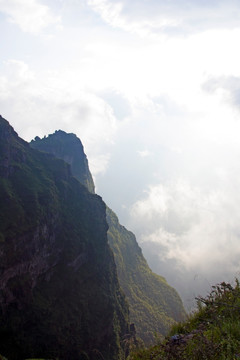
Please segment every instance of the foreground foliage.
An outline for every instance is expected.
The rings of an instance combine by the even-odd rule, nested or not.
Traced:
[[[198,311],[189,317],[186,322],[175,325],[172,329],[168,337],[161,343],[148,349],[136,351],[128,358],[131,360],[190,360],[227,360],[240,359],[240,288],[239,281],[236,280],[235,286],[224,282],[212,287],[211,293],[205,298],[201,297],[197,298],[198,306]]]

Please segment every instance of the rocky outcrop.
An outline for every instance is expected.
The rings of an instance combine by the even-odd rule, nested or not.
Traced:
[[[71,175],[70,166],[63,161],[33,149],[17,136],[6,120],[0,117],[0,332],[0,352],[10,360],[18,360],[28,358],[58,358],[62,360],[78,360],[82,358],[114,360],[119,360],[124,357],[121,342],[128,330],[128,307],[119,285],[113,256],[107,240],[106,208],[101,198],[91,193]]]

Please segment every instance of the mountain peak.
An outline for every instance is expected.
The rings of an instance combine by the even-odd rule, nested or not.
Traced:
[[[29,148],[29,144],[22,139],[18,137],[18,135],[13,128],[6,119],[4,119],[0,114],[0,176],[7,178],[15,172],[14,168],[15,168],[14,164],[20,162],[24,163],[26,158],[25,152],[25,148]]]
[[[82,144],[79,138],[75,134],[71,133],[67,133],[61,130],[58,130],[54,133],[49,135],[41,139],[38,137],[31,141],[30,145],[33,148],[43,152],[47,152],[52,154],[56,157],[62,159],[70,165],[75,176],[82,184],[86,186],[90,193],[94,193],[95,189],[93,179],[88,166],[88,161]]]
[[[18,136],[16,132],[15,132],[13,128],[6,119],[4,119],[0,114],[0,139],[5,139],[5,140],[12,136]]]

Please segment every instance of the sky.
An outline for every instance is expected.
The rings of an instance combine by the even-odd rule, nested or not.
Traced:
[[[0,0],[0,112],[11,124],[22,138],[29,141],[36,136],[44,136],[59,129],[76,134],[82,141],[96,185],[96,191],[117,214],[122,224],[135,233],[151,268],[156,272],[166,277],[167,281],[179,291],[187,308],[191,307],[194,296],[205,295],[216,282],[233,281],[240,273],[240,68],[240,0],[130,0]]]

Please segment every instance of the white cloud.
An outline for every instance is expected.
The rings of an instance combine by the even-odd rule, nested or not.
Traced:
[[[151,156],[153,153],[151,151],[147,150],[141,150],[143,151],[138,151],[138,154],[141,155],[139,156],[143,158]]]
[[[52,15],[50,10],[48,6],[42,4],[37,0],[0,0],[0,12],[4,13],[8,16],[8,20],[13,23],[19,26],[22,31],[31,33],[36,34],[38,33],[48,26],[52,24],[58,24],[60,21],[60,17]]]
[[[1,22],[3,52],[5,64],[0,64],[0,96],[1,114],[7,118],[21,136],[28,140],[37,135],[42,136],[58,129],[76,133],[82,140],[98,187],[106,190],[100,194],[114,205],[116,213],[125,213],[125,224],[142,236],[144,252],[151,251],[150,265],[154,264],[153,259],[157,255],[158,273],[175,278],[174,268],[189,269],[196,274],[196,267],[209,269],[211,273],[224,269],[220,262],[221,251],[225,252],[229,269],[236,268],[237,260],[231,249],[235,248],[237,255],[238,219],[239,167],[240,150],[239,141],[240,126],[239,107],[240,52],[237,45],[240,37],[239,1],[227,0],[200,1],[124,0],[63,0],[59,1],[31,0],[0,0],[0,10],[24,31],[15,31],[11,23]],[[57,14],[61,14],[63,27],[61,32],[54,32],[54,39],[27,36],[24,32],[49,34],[52,28],[47,25],[59,24]],[[128,218],[127,208],[133,204],[132,213]],[[212,260],[207,257],[211,252]]]
[[[145,2],[137,0],[133,1],[121,0],[89,0],[87,2],[102,18],[107,23],[114,27],[118,27],[130,32],[137,33],[143,36],[147,36],[167,34],[176,36],[188,34],[195,32],[203,31],[207,29],[228,28],[234,28],[239,27],[239,22],[240,18],[238,8],[239,4],[236,0],[225,1],[227,0],[209,2],[193,1],[190,2],[185,0],[181,1],[152,1]]]
[[[203,85],[203,89],[208,92],[211,93],[216,93],[220,95],[223,100],[224,101],[230,104],[235,106],[239,111],[240,107],[240,77],[238,76],[221,76],[219,77],[212,77],[207,80]]]
[[[100,13],[103,19],[108,23],[116,24],[116,26],[119,25],[121,26],[120,13],[121,15],[122,8],[122,4],[121,2],[111,3],[110,1],[106,0],[87,0],[88,5],[92,7],[95,11]]]
[[[95,177],[100,174],[101,176],[106,171],[111,155],[110,153],[99,154],[96,152],[94,152],[94,156],[92,157],[91,158],[91,171],[94,176]],[[97,188],[96,191],[97,193]]]
[[[132,216],[137,219],[139,216],[148,220],[146,223],[146,232],[150,227],[151,230],[158,229],[159,224],[162,223],[169,233],[176,233],[183,234],[196,217],[197,213],[196,209],[197,201],[200,196],[198,194],[199,190],[197,189],[193,190],[190,185],[183,181],[177,181],[179,182],[166,186],[162,184],[151,186],[147,193],[147,197],[142,200],[137,201],[133,206],[131,212]]]
[[[6,117],[11,123],[20,136],[29,141],[37,135],[42,136],[53,132],[57,129],[61,129],[68,132],[73,132],[77,134],[83,142],[92,168],[93,174],[104,172],[107,166],[109,158],[108,152],[112,145],[114,136],[117,129],[117,122],[113,114],[112,108],[98,96],[82,87],[76,79],[74,83],[69,82],[67,90],[65,86],[65,77],[61,78],[60,74],[56,71],[39,74],[34,73],[24,62],[13,60],[5,64],[5,74],[0,76],[1,81],[0,92],[0,101],[2,116]]]
[[[239,192],[240,183],[239,179],[240,171],[231,174],[223,169],[217,169],[214,187],[208,190],[194,186],[187,182],[180,180],[170,183],[151,186],[144,197],[136,202],[131,208],[131,229],[137,229],[142,247],[148,251],[150,261],[153,256],[158,256],[158,263],[155,267],[168,277],[172,284],[177,287],[184,297],[188,296],[195,286],[193,273],[208,279],[209,283],[214,283],[217,278],[220,282],[224,276],[231,279],[240,269],[239,259],[240,255],[240,248],[239,237],[240,233]],[[184,281],[189,281],[188,287],[185,291],[181,288]],[[153,254],[149,249],[155,249]],[[221,181],[216,181],[219,176]]]
[[[142,18],[138,16],[139,14],[138,8],[141,7],[140,14],[142,10],[144,11],[148,9],[147,5],[144,10],[142,9],[141,3],[136,6],[135,5],[128,7],[129,3],[123,1],[119,2],[118,1],[102,0],[88,0],[87,2],[89,6],[91,6],[93,10],[99,14],[106,23],[114,27],[120,28],[124,30],[132,33],[136,33],[141,36],[145,37],[150,36],[155,32],[161,30],[165,31],[165,28],[169,28],[177,26],[177,20],[166,16],[162,17],[157,17],[157,19],[151,18],[148,16]],[[129,17],[127,14],[130,9],[130,15],[135,14]],[[156,7],[152,4],[154,9]]]

